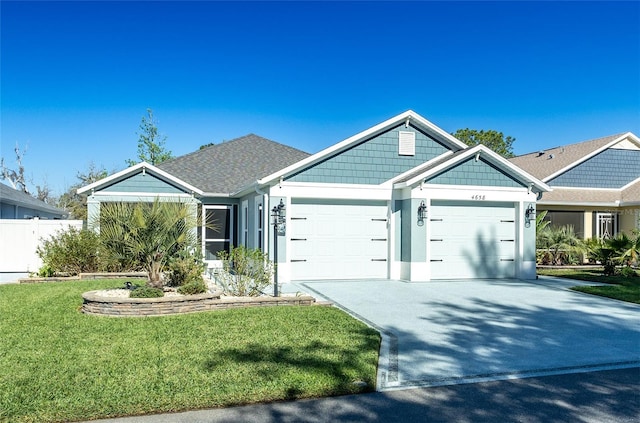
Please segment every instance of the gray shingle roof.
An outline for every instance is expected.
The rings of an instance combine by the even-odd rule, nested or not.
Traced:
[[[250,134],[227,142],[207,147],[201,150],[181,156],[158,165],[159,168],[207,193],[232,193],[264,177],[306,158],[309,154],[299,150],[267,139],[254,134]]]
[[[636,205],[640,204],[640,181],[632,184],[623,190],[613,189],[593,190],[587,189],[555,188],[552,192],[544,193],[540,203],[591,203],[603,203],[610,204],[619,201],[621,205]]]
[[[50,205],[27,194],[0,183],[0,202],[8,204],[11,204],[33,209],[54,214],[58,214],[61,216],[65,216],[69,213],[63,210]]]
[[[509,159],[512,163],[541,180],[559,171],[613,141],[617,138],[621,137],[624,133],[618,134],[568,145],[553,148],[544,150],[543,154],[537,151]]]

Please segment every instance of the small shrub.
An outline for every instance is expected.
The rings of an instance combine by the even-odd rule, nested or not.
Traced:
[[[48,239],[43,241],[41,246],[37,248],[36,252],[43,262],[44,266],[48,266],[53,273],[67,273],[72,275],[76,275],[83,272],[94,272],[99,270],[99,253],[100,243],[98,234],[93,231],[86,229],[79,230],[71,226],[69,229],[59,231]]]
[[[168,272],[167,273],[168,279],[167,284],[170,286],[181,286],[195,282],[202,281],[202,276],[204,268],[204,265],[202,260],[197,252],[189,252],[185,250],[181,252],[176,256],[169,260],[167,267]]]
[[[183,295],[194,295],[203,293],[207,292],[207,287],[202,278],[198,281],[194,280],[181,286],[177,289],[177,292]]]
[[[216,274],[216,283],[221,286],[227,295],[240,296],[259,296],[266,287],[270,285],[273,271],[273,265],[262,251],[258,249],[248,249],[242,245],[238,247],[232,248],[230,252],[224,251],[219,252],[218,256],[222,263],[222,268]]]
[[[130,292],[130,298],[155,298],[164,296],[164,290],[147,286],[142,286]]]
[[[49,265],[45,264],[39,269],[38,274],[39,277],[50,277],[54,276],[55,273],[53,269]]]
[[[638,277],[638,274],[633,268],[629,267],[623,267],[620,271],[621,276],[629,278],[634,277]]]

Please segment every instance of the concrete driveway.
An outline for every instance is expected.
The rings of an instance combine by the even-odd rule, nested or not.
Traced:
[[[287,290],[301,290],[329,301],[377,329],[384,335],[378,373],[378,390],[400,389],[409,387],[445,385],[619,368],[636,367],[640,364],[640,306],[569,291],[568,287],[577,283],[548,278],[535,281],[501,280],[439,281],[422,283],[382,280],[336,281],[310,281],[288,285]]]

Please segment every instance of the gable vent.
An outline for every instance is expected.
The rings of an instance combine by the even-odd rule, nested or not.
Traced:
[[[399,148],[398,146],[399,155],[411,156],[415,156],[415,132],[403,131],[399,131]]]

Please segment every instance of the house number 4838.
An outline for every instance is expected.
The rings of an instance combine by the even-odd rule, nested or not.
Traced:
[[[471,199],[474,200],[485,200],[485,195],[481,195],[475,194],[477,195],[472,195]]]

